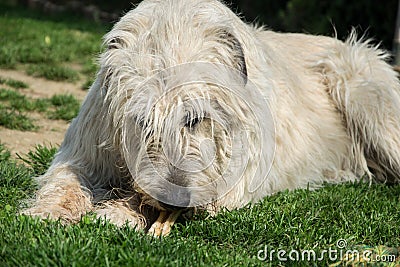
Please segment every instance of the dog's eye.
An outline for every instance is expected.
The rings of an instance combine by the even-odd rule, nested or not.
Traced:
[[[189,116],[186,120],[185,125],[185,127],[192,128],[198,124],[198,123],[202,121],[202,118],[198,117],[196,117],[190,118]]]
[[[145,124],[143,119],[136,119],[136,124],[140,126],[142,128],[144,128]]]

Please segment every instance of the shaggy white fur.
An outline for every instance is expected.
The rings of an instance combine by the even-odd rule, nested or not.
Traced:
[[[128,224],[139,229],[149,229],[154,235],[167,234],[171,225],[183,208],[200,207],[216,213],[222,206],[229,209],[238,208],[284,189],[317,188],[324,182],[334,183],[361,179],[364,175],[381,181],[398,182],[400,166],[400,86],[396,74],[386,62],[388,55],[369,42],[357,40],[354,33],[345,43],[333,38],[300,34],[280,34],[245,24],[223,4],[216,0],[145,0],[121,19],[105,37],[104,42],[107,48],[100,58],[100,69],[77,118],[73,120],[60,149],[46,174],[37,178],[40,188],[32,205],[23,213],[46,218],[59,218],[65,222],[77,222],[87,211],[92,211],[118,225]],[[150,228],[160,211],[159,220]]]

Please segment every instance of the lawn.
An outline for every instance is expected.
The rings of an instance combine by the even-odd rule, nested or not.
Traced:
[[[358,263],[362,260],[349,257],[348,250],[381,261],[367,266],[378,266],[385,261],[385,266],[395,266],[400,263],[400,186],[361,183],[337,185],[329,185],[316,191],[300,190],[283,192],[266,198],[259,203],[239,210],[225,211],[213,217],[201,212],[190,220],[182,220],[175,224],[170,235],[164,238],[153,238],[143,233],[127,227],[120,228],[96,220],[93,214],[88,214],[76,225],[64,226],[54,221],[42,221],[17,214],[34,194],[36,186],[33,178],[46,170],[57,148],[53,147],[39,146],[18,159],[14,158],[6,147],[0,143],[0,266],[250,266],[324,266],[328,265],[337,266]],[[22,10],[10,9],[0,5],[0,68],[14,68],[35,76],[41,76],[49,79],[76,82],[80,78],[90,82],[96,69],[93,59],[100,50],[101,35],[110,27],[78,21],[72,18],[48,18]],[[58,95],[48,98],[33,98],[25,96],[24,92],[30,85],[0,77],[0,124],[4,127],[21,127],[20,130],[34,130],[37,126],[29,117],[30,113],[37,112],[51,119],[63,119],[68,121],[76,115],[79,105],[75,97],[70,95]],[[317,258],[303,258],[297,256],[314,251]]]
[[[344,241],[346,245],[345,250],[370,251],[379,255],[395,255],[399,261],[400,233],[400,207],[399,202],[400,186],[358,184],[330,185],[317,191],[299,190],[292,192],[283,192],[267,198],[254,206],[228,212],[223,212],[215,217],[210,217],[203,213],[198,214],[194,219],[180,222],[175,225],[170,236],[160,239],[150,237],[127,227],[119,228],[95,220],[93,214],[86,215],[78,225],[64,226],[57,222],[41,221],[28,217],[17,215],[19,210],[34,193],[35,187],[32,177],[45,171],[56,149],[52,148],[40,147],[23,157],[26,164],[22,165],[10,157],[5,148],[1,146],[0,160],[0,266],[247,266],[278,266],[279,259],[276,253],[269,257],[272,250],[298,251],[313,250],[317,256],[317,261],[308,261],[306,257],[295,265],[306,266],[313,265],[320,266],[339,262],[339,251]],[[337,253],[318,262],[318,255],[329,249]]]
[[[45,98],[31,99],[22,93],[24,92],[2,88],[0,86],[0,125],[7,128],[25,131],[32,131],[38,128],[31,119],[28,113],[35,111],[39,113],[44,113],[47,118],[52,119],[59,119],[69,121],[77,116],[80,106],[80,102],[72,95],[61,95],[57,94],[49,98]]]
[[[50,17],[46,17],[41,14],[23,9],[11,8],[0,3],[0,68],[13,68],[22,69],[30,75],[36,76],[58,81],[76,81],[82,75],[92,78],[97,68],[95,61],[95,56],[99,53],[100,49],[101,37],[108,28],[104,25],[95,24],[86,22],[73,17],[64,16]]]

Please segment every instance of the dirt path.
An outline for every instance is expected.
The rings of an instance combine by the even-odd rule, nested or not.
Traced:
[[[37,144],[59,146],[63,140],[65,132],[69,125],[67,122],[60,120],[49,120],[41,114],[29,114],[34,120],[35,125],[39,126],[39,129],[35,131],[27,131],[11,130],[0,126],[0,142],[6,145],[6,147],[10,150],[13,157],[15,157],[17,153],[21,155],[25,154],[34,148]],[[14,70],[8,70],[0,69],[0,77],[7,79],[12,79],[24,82],[29,85],[29,88],[21,89],[20,92],[31,98],[39,98],[50,97],[56,94],[72,94],[82,101],[87,92],[81,89],[81,81],[76,83],[58,82],[51,81],[40,78],[31,77],[20,71]]]

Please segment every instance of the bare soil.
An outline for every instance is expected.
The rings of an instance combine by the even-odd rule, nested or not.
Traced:
[[[0,126],[0,142],[4,144],[11,152],[12,156],[16,158],[16,154],[23,155],[34,149],[37,144],[49,146],[50,145],[58,147],[62,142],[64,137],[65,132],[69,126],[68,122],[61,120],[48,120],[44,114],[32,113],[28,115],[34,119],[34,124],[40,128],[34,131],[21,131],[8,129]],[[31,98],[47,98],[57,94],[72,94],[80,100],[83,100],[87,92],[81,89],[82,80],[75,83],[50,81],[45,79],[32,77],[19,70],[10,70],[0,69],[0,77],[7,79],[12,79],[24,82],[29,85],[29,88],[24,89],[20,89],[20,92]]]

